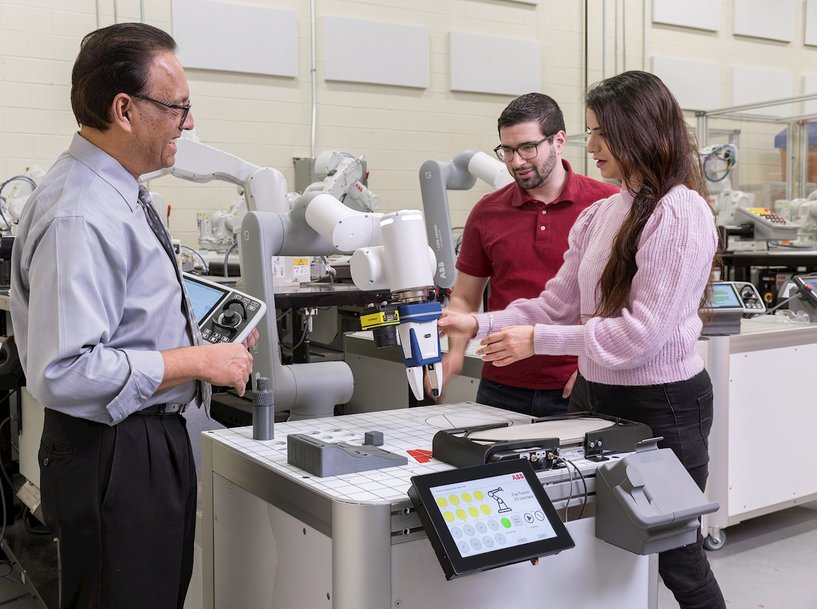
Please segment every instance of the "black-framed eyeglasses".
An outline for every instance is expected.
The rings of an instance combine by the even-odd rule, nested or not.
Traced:
[[[539,146],[544,142],[550,140],[556,134],[552,134],[534,142],[527,142],[515,147],[500,145],[494,148],[493,150],[499,160],[503,162],[512,162],[515,153],[518,153],[521,159],[526,160],[531,160],[537,156]]]
[[[192,107],[191,102],[183,105],[169,102],[157,99],[144,95],[133,94],[131,97],[149,101],[167,108],[181,111],[180,123],[179,124],[179,129],[183,130],[187,118]]]

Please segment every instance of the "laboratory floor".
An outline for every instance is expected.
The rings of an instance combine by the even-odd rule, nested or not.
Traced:
[[[727,529],[727,542],[721,550],[706,553],[724,594],[727,607],[738,609],[817,609],[817,523],[817,502],[795,507],[740,523]],[[677,609],[678,605],[663,584],[659,584],[659,596],[658,609]]]
[[[817,608],[817,517],[817,503],[811,503],[750,520],[727,529],[727,543],[721,550],[708,553],[714,571],[721,585],[728,607],[738,609],[813,609]],[[7,564],[0,562],[0,609],[44,609],[21,585],[18,573],[10,573]],[[660,583],[658,609],[677,609],[677,605],[669,592]]]

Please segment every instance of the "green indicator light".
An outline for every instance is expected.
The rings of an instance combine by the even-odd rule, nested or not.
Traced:
[[[511,528],[512,524],[510,520],[507,518],[502,518],[501,521],[502,526],[506,528]]]

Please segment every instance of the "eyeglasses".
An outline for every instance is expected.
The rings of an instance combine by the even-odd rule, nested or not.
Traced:
[[[181,111],[180,123],[179,124],[179,129],[184,130],[184,125],[191,109],[192,105],[189,103],[182,105],[160,100],[148,96],[132,94],[131,97],[132,97],[149,101],[167,108]]]
[[[526,160],[530,160],[536,157],[538,153],[538,147],[544,142],[550,140],[556,134],[552,134],[534,142],[527,142],[515,147],[500,145],[493,149],[498,159],[503,162],[512,162],[515,153],[518,153],[521,159]]]

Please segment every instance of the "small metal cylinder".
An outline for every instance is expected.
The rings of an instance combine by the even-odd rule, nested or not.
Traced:
[[[269,387],[270,383],[269,378],[260,376],[257,380],[257,389],[253,398],[253,440],[269,440],[274,438],[274,401],[272,392]]]

